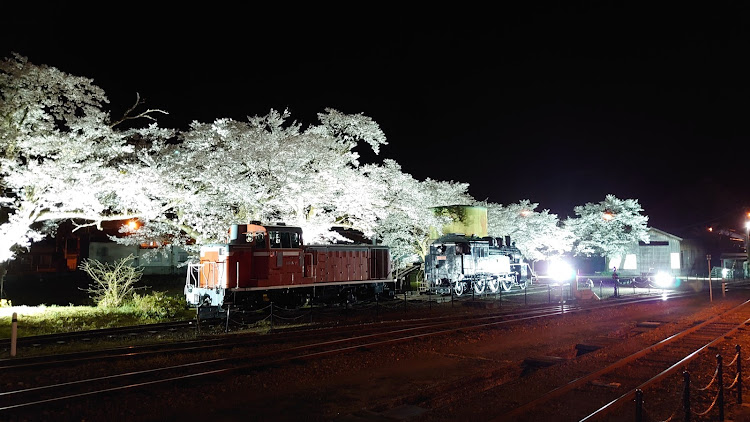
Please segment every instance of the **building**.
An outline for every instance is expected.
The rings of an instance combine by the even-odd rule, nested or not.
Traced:
[[[188,259],[188,252],[179,247],[169,245],[164,247],[159,251],[141,246],[137,245],[122,245],[110,241],[108,242],[90,242],[88,254],[90,259],[94,259],[104,263],[113,263],[118,260],[125,258],[131,255],[135,258],[132,264],[137,267],[142,267],[144,275],[162,275],[185,274],[187,268],[183,265]]]
[[[683,238],[652,227],[647,230],[651,241],[647,243],[641,241],[634,243],[622,257],[608,257],[609,271],[616,267],[620,277],[630,277],[663,271],[674,276],[686,275],[696,270],[702,259],[703,269],[707,266],[703,250],[697,243],[687,242],[683,245]]]
[[[101,262],[110,264],[131,254],[136,258],[132,264],[143,268],[143,274],[184,274],[187,268],[181,264],[188,260],[188,252],[179,247],[165,246],[161,252],[155,253],[154,249],[148,245],[122,245],[112,241],[111,236],[122,236],[119,230],[125,221],[108,221],[102,223],[102,230],[88,226],[74,230],[74,226],[68,222],[61,224],[54,236],[49,236],[41,241],[32,244],[29,250],[18,254],[16,259],[9,261],[8,274],[19,275],[38,274],[42,273],[57,274],[75,272],[84,259],[95,259]]]

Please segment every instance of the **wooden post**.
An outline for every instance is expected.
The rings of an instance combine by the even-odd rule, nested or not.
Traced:
[[[17,314],[15,311],[12,315],[11,341],[10,348],[10,356],[15,358],[17,349]]]

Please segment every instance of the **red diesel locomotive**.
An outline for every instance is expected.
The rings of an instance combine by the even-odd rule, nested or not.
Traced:
[[[232,225],[228,243],[203,245],[200,249],[200,263],[189,265],[184,291],[188,305],[202,307],[206,313],[218,312],[227,304],[279,299],[302,301],[308,298],[335,295],[340,296],[342,292],[352,292],[358,289],[382,289],[385,282],[392,282],[389,251],[388,246],[372,245],[304,245],[301,228],[283,225],[264,225],[254,224]]]

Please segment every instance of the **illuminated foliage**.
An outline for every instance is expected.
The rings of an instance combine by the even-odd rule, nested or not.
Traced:
[[[589,256],[595,255],[606,256],[621,256],[633,242],[641,241],[648,242],[649,238],[647,228],[648,217],[642,214],[643,210],[636,199],[619,199],[611,194],[606,196],[604,201],[597,203],[589,203],[573,208],[578,218],[570,218],[565,221],[565,226],[577,237],[574,249],[575,254]]]
[[[401,167],[395,161],[386,159],[382,165],[368,165],[362,168],[370,183],[369,199],[372,203],[373,213],[378,216],[375,234],[379,242],[390,246],[392,260],[396,269],[415,262],[422,262],[428,250],[430,241],[430,230],[442,227],[448,221],[434,213],[433,207],[474,202],[467,192],[469,186],[463,183],[438,181],[430,179],[420,181],[401,171]]]
[[[504,206],[499,204],[487,203],[481,204],[488,209],[488,234],[493,237],[509,236],[528,260],[542,260],[561,255],[571,251],[573,244],[573,234],[567,229],[563,227],[555,214],[550,214],[548,209],[540,212],[535,211],[539,204],[523,200],[517,203]]]
[[[20,55],[0,61],[0,264],[12,258],[16,251],[53,232],[60,221],[70,220],[79,226],[100,225],[102,221],[136,218],[143,224],[122,230],[130,234],[116,241],[135,244],[179,245],[187,249],[203,243],[226,240],[229,225],[257,220],[266,223],[283,222],[303,228],[306,244],[344,240],[330,228],[338,226],[356,229],[390,246],[396,268],[423,259],[429,245],[431,228],[442,227],[445,222],[431,208],[450,205],[482,205],[488,207],[488,231],[491,236],[510,235],[528,259],[541,259],[569,252],[575,235],[575,253],[613,255],[632,241],[644,239],[647,220],[636,200],[620,200],[610,195],[601,203],[575,207],[579,217],[560,224],[556,215],[535,211],[538,205],[527,200],[506,206],[477,202],[468,193],[468,184],[427,179],[420,181],[403,172],[398,163],[387,158],[382,164],[361,165],[356,148],[365,146],[377,154],[387,139],[377,123],[362,114],[345,114],[330,108],[319,114],[317,123],[305,127],[292,119],[289,111],[270,110],[267,115],[250,117],[245,121],[218,119],[209,123],[193,122],[186,131],[164,129],[149,121],[161,110],[136,111],[139,102],[122,117],[114,121],[107,110],[108,101],[103,91],[90,79],[69,75],[51,67],[33,65]],[[606,211],[613,216],[609,221],[602,218]],[[145,120],[150,125],[136,127]]]
[[[225,240],[230,224],[256,220],[264,222],[281,222],[302,227],[307,243],[338,239],[331,226],[370,227],[373,219],[365,202],[368,198],[365,181],[358,170],[358,154],[352,149],[364,141],[376,151],[386,141],[383,133],[373,121],[360,115],[345,115],[330,109],[318,115],[322,124],[303,129],[297,122],[288,122],[289,112],[270,111],[268,115],[252,117],[246,123],[223,118],[207,124],[194,122],[175,145],[155,145],[140,152],[141,161],[133,171],[140,171],[142,179],[148,182],[143,188],[163,212],[144,218],[144,230],[135,231],[128,241],[140,242],[168,232],[173,244],[193,240],[199,243]]]
[[[129,188],[138,184],[122,167],[134,159],[134,138],[169,137],[169,131],[160,130],[156,125],[137,130],[117,130],[104,108],[108,101],[103,91],[86,78],[71,76],[51,67],[33,65],[20,55],[0,61],[0,196],[0,204],[7,214],[7,220],[0,223],[0,263],[14,257],[14,247],[27,247],[54,229],[58,221],[69,219],[85,220],[89,224],[97,224],[105,220],[119,219],[141,206],[143,199],[129,193]],[[154,111],[148,110],[139,116],[149,118]]]

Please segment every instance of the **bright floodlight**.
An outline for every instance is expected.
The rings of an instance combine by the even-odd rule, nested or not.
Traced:
[[[673,284],[673,277],[665,272],[658,272],[654,277],[654,283],[657,287],[664,288],[671,287]]]
[[[554,259],[550,261],[548,274],[551,278],[557,281],[563,281],[571,279],[575,277],[575,273],[573,269],[570,265],[563,261],[559,259]]]

